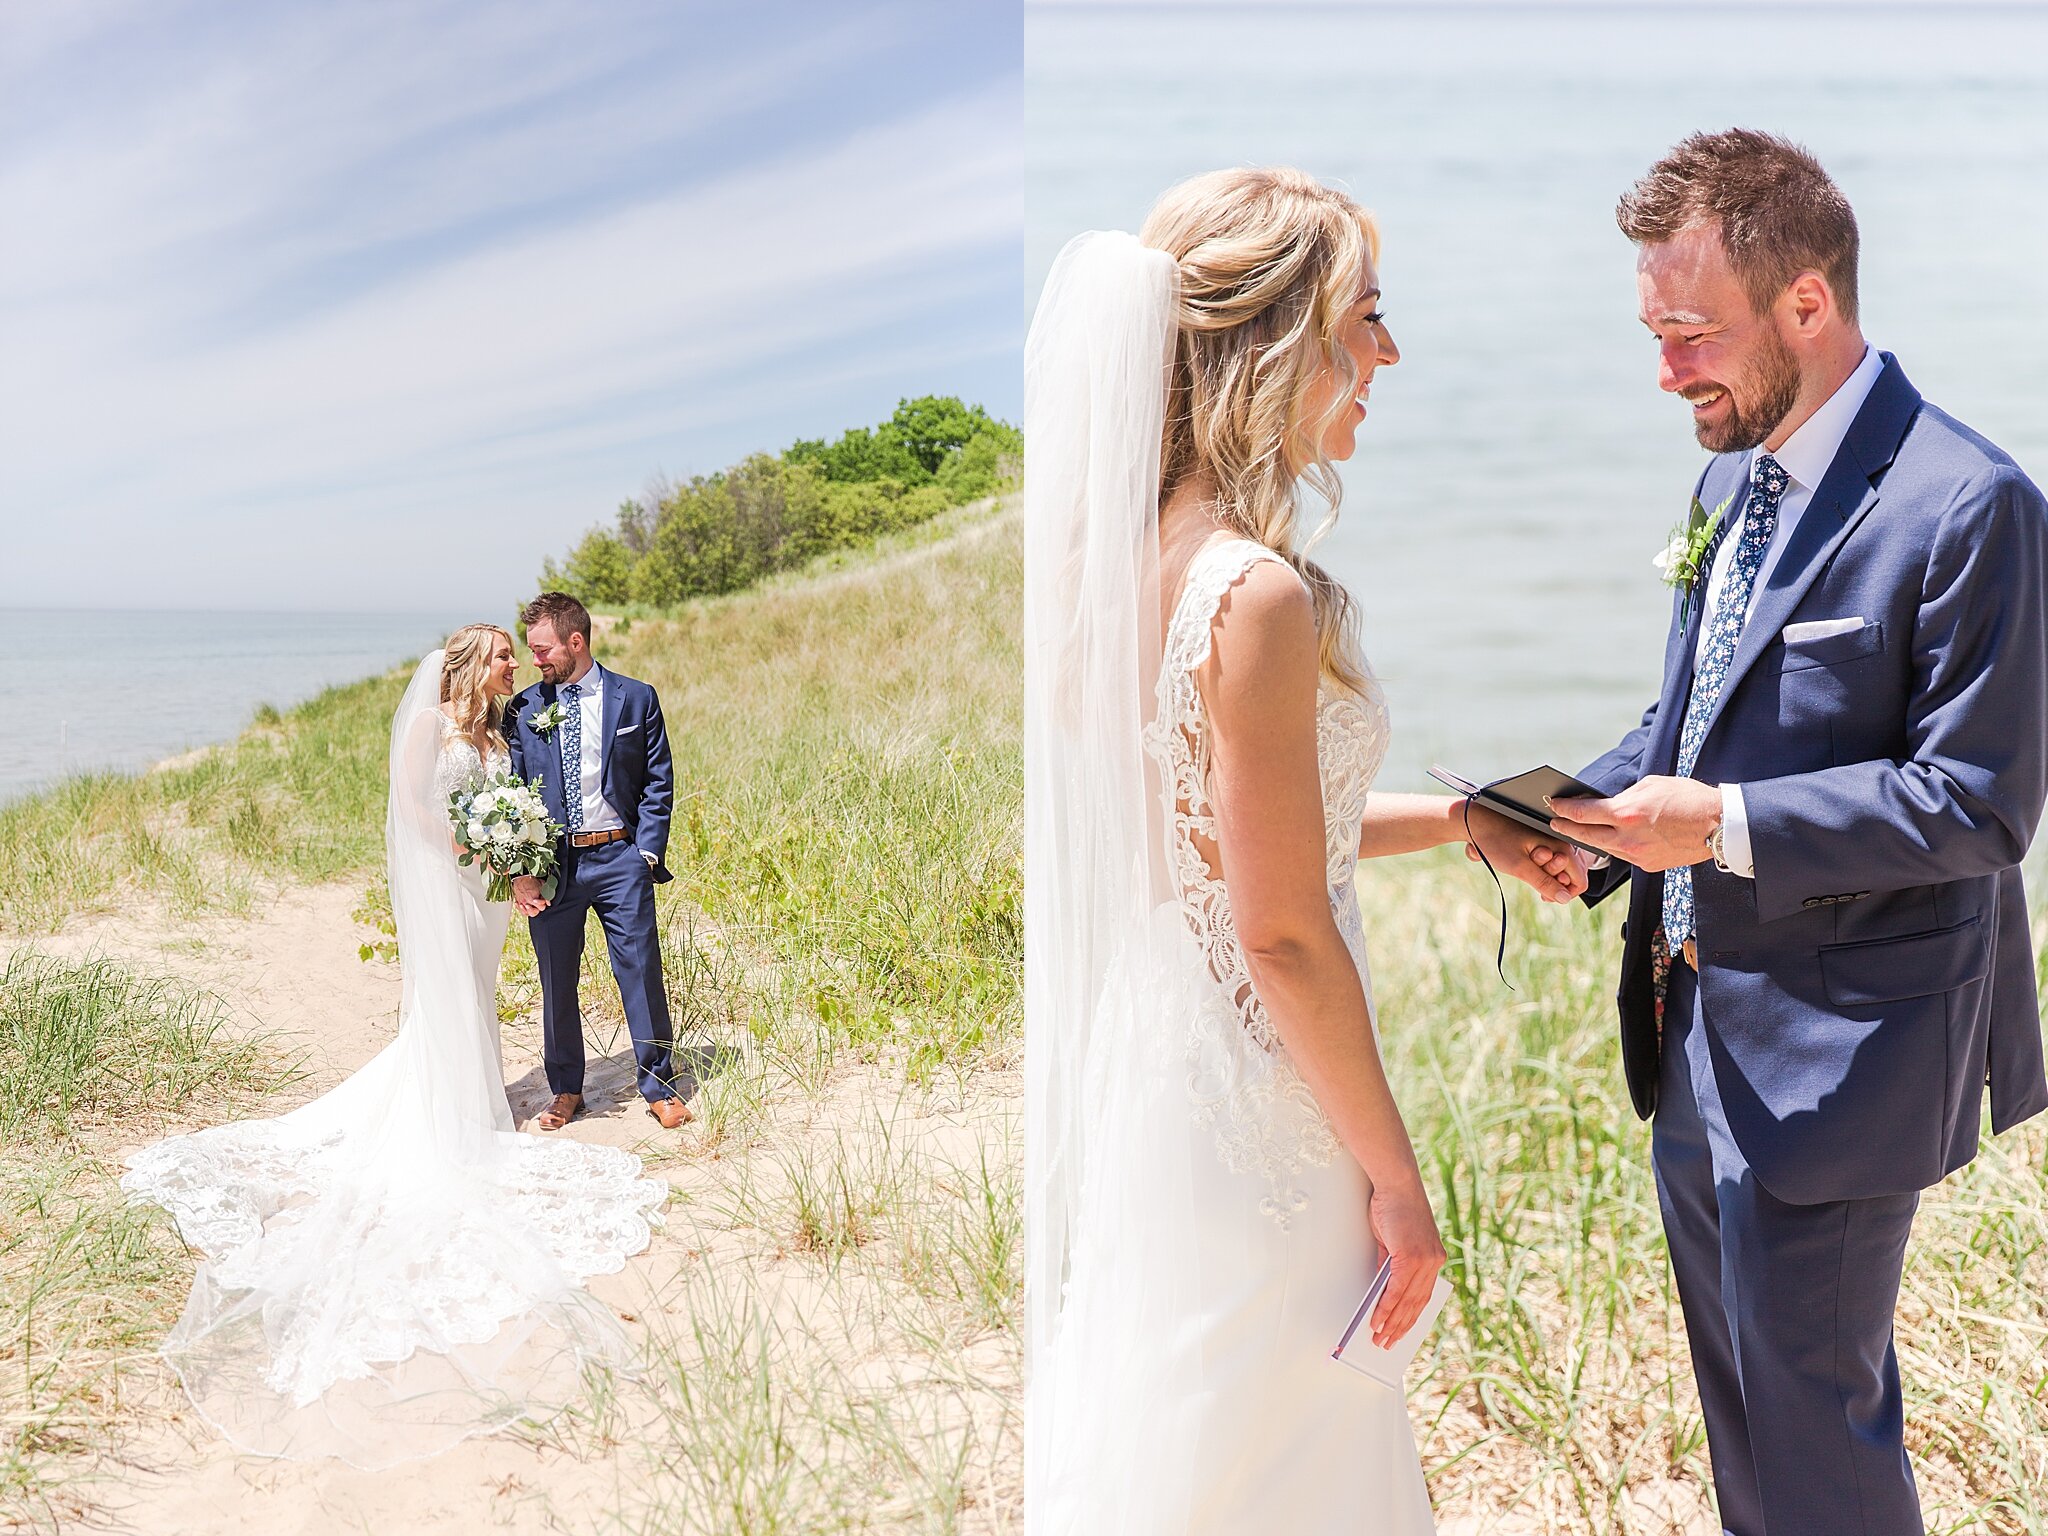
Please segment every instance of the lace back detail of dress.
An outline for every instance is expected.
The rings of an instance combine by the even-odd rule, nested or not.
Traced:
[[[1144,743],[1160,774],[1166,849],[1178,912],[1210,985],[1187,1042],[1188,1080],[1198,1120],[1213,1129],[1226,1166],[1262,1177],[1268,1186],[1260,1207],[1283,1225],[1307,1202],[1295,1183],[1303,1167],[1327,1165],[1340,1150],[1334,1131],[1287,1053],[1251,980],[1223,877],[1207,851],[1216,847],[1216,822],[1208,796],[1209,726],[1195,677],[1210,655],[1213,622],[1225,595],[1258,560],[1286,564],[1278,554],[1250,540],[1231,540],[1206,548],[1191,563],[1166,633],[1154,718]],[[1367,794],[1387,748],[1387,716],[1376,684],[1361,698],[1323,687],[1318,698],[1318,756],[1324,802],[1327,874],[1334,914],[1366,982],[1363,936],[1352,879]]]

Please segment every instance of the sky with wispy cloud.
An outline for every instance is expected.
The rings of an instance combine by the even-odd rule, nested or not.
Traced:
[[[11,0],[0,20],[0,601],[49,607],[499,610],[528,589],[543,555],[560,552],[655,476],[711,472],[746,453],[882,419],[904,395],[956,393],[1014,421],[1021,414],[1021,24],[1015,0],[746,4],[416,0],[336,6],[134,0]]]

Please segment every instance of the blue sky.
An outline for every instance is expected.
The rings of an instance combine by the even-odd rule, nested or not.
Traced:
[[[904,394],[957,393],[1013,420],[1021,414],[1021,25],[1017,0],[905,0],[901,3],[569,3],[190,4],[169,0],[10,0],[0,48],[0,600],[38,607],[501,609],[528,589],[538,566],[657,475],[709,472],[750,451],[881,419]]]

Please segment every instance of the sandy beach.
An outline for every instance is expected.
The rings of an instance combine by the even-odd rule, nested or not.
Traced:
[[[274,1462],[237,1454],[195,1417],[173,1375],[154,1358],[131,1362],[105,1457],[75,1488],[66,1520],[130,1533],[550,1531],[727,1529],[669,1419],[679,1410],[663,1374],[695,1375],[699,1341],[753,1337],[788,1371],[769,1391],[788,1394],[791,1461],[828,1469],[845,1458],[828,1415],[807,1422],[802,1408],[845,1390],[959,1448],[959,1530],[1012,1530],[1017,1503],[1016,1348],[1001,1330],[939,1355],[932,1343],[962,1340],[959,1323],[893,1275],[895,1253],[821,1256],[804,1252],[798,1228],[779,1220],[794,1170],[820,1166],[885,1135],[921,1170],[972,1163],[980,1148],[1010,1140],[1018,1083],[1005,1073],[919,1092],[873,1062],[837,1065],[806,1086],[771,1071],[758,1121],[736,1138],[720,1127],[716,1087],[709,1115],[678,1133],[663,1132],[640,1108],[625,1049],[592,1060],[587,1112],[560,1135],[632,1149],[674,1190],[663,1227],[622,1273],[592,1281],[656,1362],[646,1383],[620,1383],[616,1400],[526,1432],[477,1438],[431,1460],[371,1474],[334,1462]],[[358,958],[358,943],[375,936],[352,920],[360,889],[335,884],[275,892],[252,918],[185,921],[159,909],[81,919],[34,943],[40,952],[75,960],[101,954],[217,992],[238,1024],[303,1064],[303,1076],[257,1104],[192,1104],[180,1118],[147,1126],[98,1128],[92,1149],[111,1163],[140,1141],[237,1115],[283,1111],[321,1092],[371,1058],[394,1034],[400,982],[395,963]],[[536,1019],[518,1018],[503,1030],[508,1096],[522,1126],[546,1103]],[[752,1452],[712,1408],[696,1428],[743,1459]],[[743,1477],[724,1490],[746,1500]]]

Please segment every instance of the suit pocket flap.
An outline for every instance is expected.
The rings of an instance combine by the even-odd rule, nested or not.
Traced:
[[[1988,972],[1988,953],[1979,917],[1953,927],[1899,938],[1873,940],[1823,947],[1818,955],[1828,1000],[1839,1006],[1857,1006],[1942,994],[1982,979]]]
[[[1876,620],[1849,630],[1799,637],[1794,634],[1798,626],[1789,626],[1786,632],[1784,656],[1780,669],[1787,672],[1809,668],[1831,666],[1883,651],[1883,624]]]

